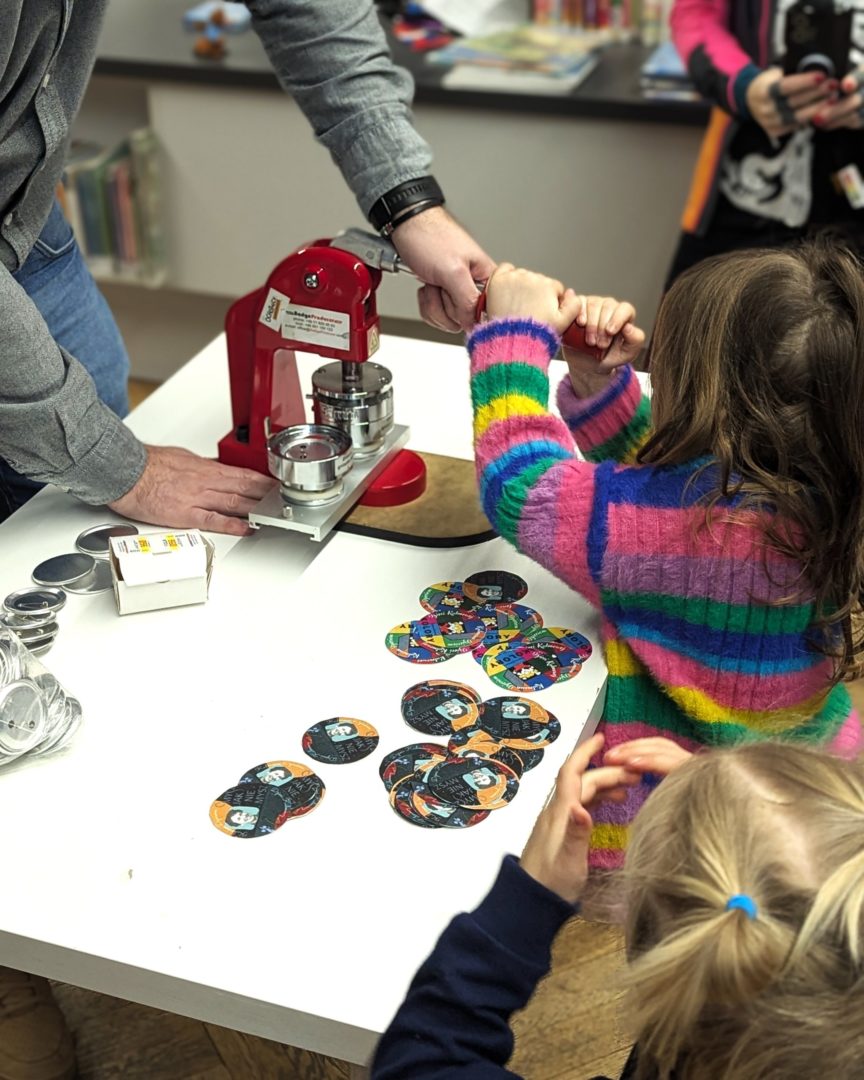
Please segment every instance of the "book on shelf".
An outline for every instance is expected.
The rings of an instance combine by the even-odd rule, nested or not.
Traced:
[[[157,285],[164,279],[165,267],[158,146],[154,134],[147,128],[133,132],[116,146],[106,148],[90,142],[72,141],[59,193],[61,203],[94,276]]]
[[[553,75],[524,68],[507,68],[458,63],[444,77],[441,83],[449,89],[470,91],[559,96],[568,94],[584,82],[597,66],[599,59],[596,53],[587,53],[580,63],[572,65],[566,74]]]
[[[670,40],[657,46],[642,66],[640,73],[640,84],[643,96],[656,99],[677,100],[698,100],[700,96],[693,85],[686,68],[674,45]]]
[[[601,30],[572,33],[534,26],[527,26],[510,31],[504,31],[482,37],[459,40],[429,55],[429,61],[435,65],[485,67],[527,72],[557,78],[577,77],[585,68],[594,52],[611,41],[609,34]]]

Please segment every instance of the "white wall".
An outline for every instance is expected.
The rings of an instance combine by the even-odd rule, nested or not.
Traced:
[[[606,121],[423,105],[416,107],[417,126],[435,150],[434,170],[447,192],[449,206],[493,255],[548,272],[580,290],[613,294],[635,301],[645,328],[650,328],[670,256],[677,239],[677,225],[701,136],[699,128],[619,121]],[[299,244],[362,222],[360,212],[327,155],[315,142],[297,106],[282,93],[158,83],[150,86],[96,77],[92,83],[78,127],[87,133],[122,126],[124,113],[139,121],[144,110],[164,146],[166,205],[172,288],[199,294],[232,298],[260,284],[277,261]],[[385,315],[414,319],[414,284],[409,278],[386,278],[379,292],[379,310]],[[151,332],[171,336],[173,321],[167,318]],[[133,367],[146,378],[149,364],[140,364],[133,350]],[[213,308],[204,304],[206,328],[208,335]],[[192,314],[187,312],[184,332],[189,339]],[[173,318],[182,317],[182,305],[172,305]]]

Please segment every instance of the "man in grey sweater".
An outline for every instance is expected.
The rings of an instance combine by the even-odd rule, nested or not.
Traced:
[[[117,418],[125,412],[125,354],[115,326],[72,241],[56,235],[65,226],[57,210],[49,219],[67,148],[69,132],[92,70],[106,0],[3,0],[0,11],[0,455],[0,521],[30,493],[21,478],[57,485],[90,504],[104,504],[138,521],[242,534],[248,528],[242,519],[270,485],[268,479],[172,448],[143,446]],[[357,198],[360,208],[383,231],[390,231],[400,253],[428,287],[421,290],[420,311],[431,324],[454,330],[470,325],[477,280],[487,278],[494,263],[444,209],[442,193],[429,174],[430,150],[411,125],[411,78],[392,64],[372,0],[249,0],[252,18],[282,85],[291,92]],[[84,335],[76,310],[86,315],[90,330]],[[53,265],[58,258],[78,266]]]
[[[249,509],[269,489],[270,481],[251,471],[228,467],[177,448],[142,445],[124,424],[128,362],[117,328],[54,201],[67,150],[69,132],[92,70],[107,0],[1,0],[0,5],[0,521],[43,483],[54,483],[87,503],[106,504],[136,521],[243,534]],[[429,173],[430,150],[411,125],[411,79],[391,61],[372,0],[249,0],[253,22],[283,87],[292,94],[373,224],[392,238],[402,256],[425,284],[420,293],[420,312],[430,323],[452,331],[470,326],[478,280],[486,280],[495,264],[444,209],[442,193]],[[0,1080],[58,1080],[75,1074],[70,1035],[44,981],[0,968]]]

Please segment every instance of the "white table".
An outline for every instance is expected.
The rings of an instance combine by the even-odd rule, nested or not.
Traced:
[[[206,605],[119,618],[111,594],[68,598],[56,644],[43,661],[84,704],[85,723],[69,750],[54,760],[24,762],[0,774],[4,900],[0,922],[0,963],[361,1064],[400,1002],[411,976],[453,914],[476,904],[487,890],[503,852],[520,850],[569,750],[597,722],[605,680],[596,615],[565,586],[499,540],[468,549],[420,549],[337,533],[323,546],[274,528],[240,541],[219,537],[210,599]],[[469,655],[435,666],[412,666],[387,653],[382,638],[393,624],[422,615],[416,596],[424,585],[486,568],[513,569],[529,582],[528,602],[552,625],[571,625],[591,637],[595,651],[578,678],[539,694],[539,701],[560,717],[564,732],[536,769],[526,774],[517,800],[470,831],[413,828],[391,812],[377,769],[384,752],[423,738],[400,720],[399,697],[408,686],[428,677],[464,680],[488,697],[500,694]],[[327,785],[327,796],[312,814],[252,843],[236,843],[213,828],[208,818],[209,803],[256,763],[279,758],[308,762],[299,743],[306,726],[336,714],[369,719],[382,735],[377,753],[351,766],[312,765]],[[464,349],[391,338],[383,342],[379,359],[394,372],[396,419],[412,426],[412,447],[470,458],[472,433]],[[145,441],[180,444],[209,455],[230,424],[224,339],[219,338],[135,411],[129,424]],[[0,528],[0,588],[4,594],[26,584],[40,559],[72,548],[79,530],[111,517],[49,488]],[[302,357],[301,376],[307,378],[317,358]]]

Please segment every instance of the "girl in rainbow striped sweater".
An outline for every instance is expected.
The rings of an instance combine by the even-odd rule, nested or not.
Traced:
[[[631,364],[645,341],[631,306],[608,298],[578,296],[555,281],[502,263],[488,284],[487,322],[469,337],[477,469],[484,512],[501,535],[599,607],[609,677],[603,724],[609,762],[623,763],[630,740],[661,734],[690,750],[776,736],[827,745],[847,757],[859,752],[862,731],[842,679],[855,669],[861,629],[850,617],[864,595],[864,290],[860,266],[844,251],[808,246],[792,251],[747,251],[710,259],[682,276],[665,297],[657,318],[652,349],[652,401],[642,394]],[[650,776],[620,804],[603,807],[594,819],[592,866],[609,871],[621,867],[629,825],[651,788]],[[565,349],[569,372],[557,389],[562,421],[548,412],[548,364],[559,349],[560,334],[575,320],[585,327],[587,345],[610,346],[600,363]]]

